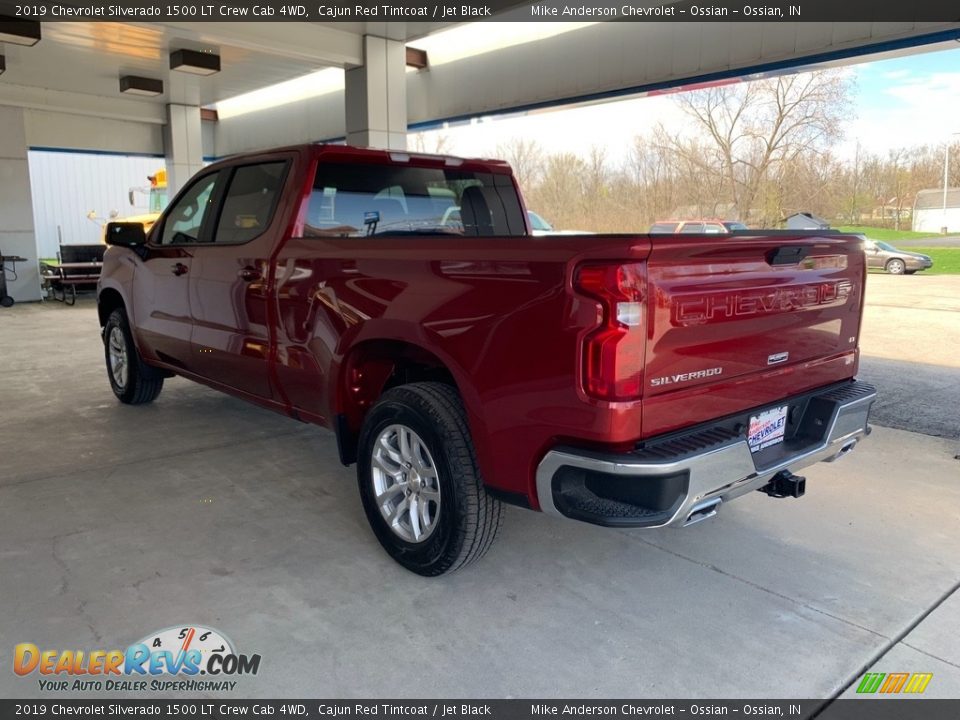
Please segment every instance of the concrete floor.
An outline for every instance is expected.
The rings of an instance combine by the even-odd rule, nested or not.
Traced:
[[[209,624],[231,637],[240,652],[262,654],[261,674],[239,680],[235,696],[420,697],[830,697],[841,693],[867,669],[935,672],[927,695],[960,696],[960,593],[960,470],[956,439],[880,426],[856,452],[839,463],[811,468],[806,498],[774,501],[754,492],[725,508],[715,520],[681,530],[613,531],[510,509],[499,542],[482,562],[450,577],[425,581],[389,561],[365,525],[352,470],[339,466],[332,436],[180,379],[169,381],[156,404],[135,408],[118,405],[106,384],[94,305],[83,301],[73,308],[39,303],[0,311],[0,360],[0,648],[7,654],[18,641],[53,648],[113,649],[134,642],[153,630],[186,623]],[[906,305],[904,289],[923,278],[870,277],[876,306],[868,309],[863,376],[884,379],[883,363],[908,363],[919,346],[905,339],[922,315],[891,314],[881,299]],[[941,393],[906,398],[907,409],[880,415],[902,428],[923,407],[931,428],[956,426],[956,403],[941,385]],[[35,676],[25,679],[0,671],[0,697],[41,696]],[[958,382],[957,360],[924,351],[922,364],[902,367],[924,377],[931,368]],[[945,344],[943,332],[960,328],[960,310],[915,310],[949,314],[932,345]],[[897,352],[881,336],[895,326]],[[943,290],[960,297],[960,282]]]
[[[935,275],[894,276],[870,272],[867,285],[867,298],[861,342],[861,377],[882,390],[874,406],[872,421],[878,424],[948,438],[960,439],[960,342],[960,275]]]

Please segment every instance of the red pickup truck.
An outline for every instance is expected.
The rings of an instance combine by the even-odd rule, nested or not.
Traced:
[[[308,145],[234,157],[203,169],[182,189],[147,235],[140,224],[111,223],[98,297],[109,382],[122,403],[147,403],[158,397],[165,378],[178,374],[303,421],[333,429],[344,464],[356,463],[360,496],[374,533],[391,556],[414,573],[439,576],[483,556],[500,527],[502,501],[581,521],[616,527],[683,526],[714,515],[721,504],[754,489],[776,497],[801,496],[805,481],[791,471],[845,454],[866,434],[875,390],[855,379],[866,267],[860,238],[847,235],[749,232],[720,238],[703,235],[533,235],[511,169],[506,163],[323,145]]]

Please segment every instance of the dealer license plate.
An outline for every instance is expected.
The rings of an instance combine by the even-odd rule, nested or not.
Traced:
[[[788,406],[783,406],[765,411],[750,417],[748,436],[748,442],[751,452],[756,452],[783,442],[787,423]]]

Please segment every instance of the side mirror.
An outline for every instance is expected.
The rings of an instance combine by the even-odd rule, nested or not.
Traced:
[[[142,223],[120,222],[111,222],[106,225],[105,237],[106,243],[109,245],[132,248],[141,246],[146,243],[146,235]]]

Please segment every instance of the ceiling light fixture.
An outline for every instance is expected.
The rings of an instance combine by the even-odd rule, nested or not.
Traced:
[[[41,40],[41,34],[40,23],[35,21],[21,20],[9,17],[10,16],[0,15],[0,42],[8,43],[26,46],[32,46]]]
[[[134,76],[124,76],[120,78],[120,91],[126,94],[151,97],[163,94],[163,82],[160,80],[149,78]]]
[[[182,49],[170,53],[170,69],[198,75],[211,75],[221,70],[220,56],[212,53]]]

